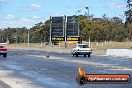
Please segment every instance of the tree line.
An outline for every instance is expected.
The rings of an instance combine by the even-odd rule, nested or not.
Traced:
[[[32,28],[28,29],[26,27],[18,28],[13,28],[7,27],[9,28],[0,29],[0,42],[5,42],[9,41],[9,43],[17,43],[15,42],[20,43],[27,43],[28,41],[28,34],[29,32],[30,43],[34,43],[47,42],[49,41],[49,36],[50,36],[49,32],[50,26],[50,20],[48,20],[44,23],[40,22],[34,25]]]
[[[92,16],[87,17],[87,14],[81,15],[79,15],[80,21],[80,36],[83,41],[88,41],[90,36],[92,42],[96,42],[111,41],[115,41],[120,42],[130,40],[132,40],[132,0],[127,0],[127,6],[128,10],[124,12],[125,17],[126,15],[126,19],[125,24],[121,18],[117,17],[110,18],[105,14],[100,18],[95,18]],[[50,31],[50,20],[46,20],[43,24],[43,22],[40,22],[34,25],[32,28],[28,29],[26,27],[18,28],[10,28],[0,29],[0,42],[4,42],[9,41],[11,43],[16,43],[14,42],[23,43],[27,43],[28,31],[30,35],[30,42],[32,43],[49,42],[50,34],[49,29]]]

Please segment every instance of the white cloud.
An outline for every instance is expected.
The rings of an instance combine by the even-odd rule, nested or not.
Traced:
[[[41,21],[40,17],[36,16],[33,16],[29,18],[27,17],[22,17],[18,19],[19,18],[16,18],[12,15],[8,15],[4,17],[2,17],[4,18],[0,20],[0,25],[1,23],[0,28],[14,27],[25,27],[30,28],[36,24],[36,23],[41,22]]]
[[[32,18],[28,18],[24,17],[26,18],[22,18],[15,23],[19,26],[17,27],[25,27],[30,28],[35,24],[40,21],[38,19],[37,21]]]
[[[21,19],[17,21],[17,24],[21,26],[28,26],[29,28],[30,24],[32,24],[34,21],[28,18],[21,18]]]
[[[3,3],[10,1],[11,0],[0,0],[0,4]]]
[[[31,19],[27,18],[22,18],[13,20],[8,20],[4,19],[3,21],[0,21],[0,25],[1,23],[0,28],[13,27],[25,27],[29,28],[34,25],[32,24],[35,24],[35,21]],[[9,15],[9,17],[10,17],[10,16]]]
[[[35,16],[31,17],[35,20],[37,20],[41,18],[38,16]]]
[[[39,8],[42,7],[38,4],[31,4],[30,6],[33,8]]]
[[[26,18],[21,18],[20,21],[24,23],[30,22],[30,19]]]
[[[107,7],[114,8],[122,8],[126,6],[126,4],[122,3],[113,3]]]
[[[4,2],[8,0],[0,0],[0,2]]]
[[[63,12],[57,12],[56,11],[55,16],[64,16],[66,14]]]
[[[14,20],[16,18],[12,15],[8,15],[3,18],[6,20]]]
[[[40,9],[41,7],[41,5],[39,4],[32,3],[34,4],[30,4],[30,5],[25,7],[25,10],[31,11]]]

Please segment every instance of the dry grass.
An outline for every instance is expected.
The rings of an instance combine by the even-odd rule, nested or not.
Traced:
[[[124,49],[125,48],[129,49],[132,48],[132,42],[104,42],[102,43],[92,42],[91,45],[92,48],[99,49],[106,49],[113,48],[111,49],[115,48],[119,48]]]
[[[117,48],[127,48],[128,49],[132,48],[132,42],[100,42],[102,43],[95,42],[91,42],[91,48],[96,49],[102,49]],[[28,46],[28,44],[26,43],[20,43],[16,44],[8,44],[4,46],[10,47],[23,48],[27,48]],[[33,48],[49,48],[50,46],[49,45],[45,45],[40,43],[30,43],[30,46],[28,47]],[[54,48],[60,48],[58,47],[63,48],[64,48],[65,43],[63,41],[62,43],[61,41],[60,46],[59,45],[55,45]],[[75,47],[76,43],[69,43],[67,44],[68,48],[73,48],[74,45]],[[88,44],[88,42],[83,42],[84,44]]]
[[[130,42],[99,42],[101,43],[97,42],[91,42],[91,48],[96,49],[106,49],[113,48],[111,49],[116,48],[126,48],[128,49],[132,48],[132,42],[128,41]],[[70,48],[74,48],[72,47],[74,46],[78,43],[74,42],[76,43],[68,43],[68,47]],[[84,42],[84,41],[81,43],[88,44],[90,44],[88,42]],[[61,47],[64,47],[64,43],[61,43]]]

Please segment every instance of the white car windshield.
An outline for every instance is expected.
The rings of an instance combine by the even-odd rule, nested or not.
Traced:
[[[79,48],[89,48],[88,45],[78,45]]]

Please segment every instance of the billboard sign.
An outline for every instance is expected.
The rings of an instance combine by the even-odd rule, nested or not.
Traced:
[[[79,37],[79,17],[77,16],[67,16],[67,24],[66,29],[67,27],[66,32],[66,36],[69,37]]]
[[[51,20],[51,37],[64,37],[64,24],[63,17],[52,17]]]

